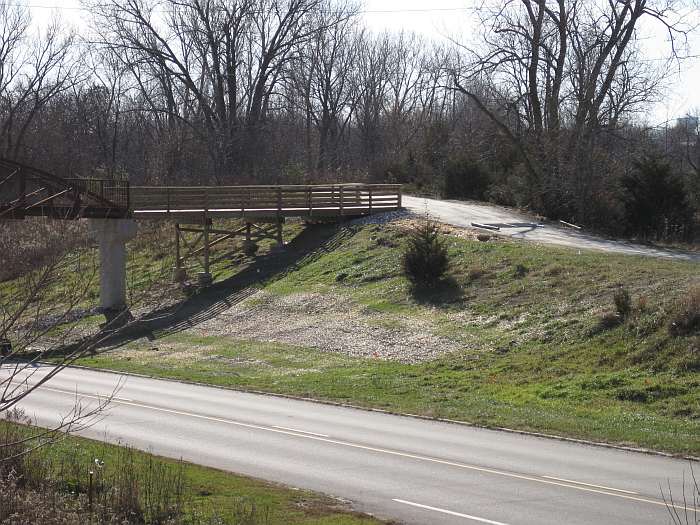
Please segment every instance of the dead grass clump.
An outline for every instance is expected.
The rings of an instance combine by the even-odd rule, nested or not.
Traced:
[[[649,302],[647,297],[645,296],[639,296],[637,300],[636,308],[638,312],[642,313],[646,312],[649,307]]]
[[[14,475],[4,479],[0,478],[0,523],[11,525],[29,524],[60,525],[80,525],[85,523],[84,519],[69,496],[28,489],[21,487]],[[99,523],[110,523],[107,521],[99,521]],[[116,518],[112,523],[117,524]]]
[[[614,293],[613,300],[616,312],[618,316],[622,319],[627,319],[632,311],[632,302],[630,294],[628,290],[624,288],[620,288]]]
[[[516,279],[520,279],[526,276],[529,272],[529,268],[521,264],[518,264],[514,266],[513,274]]]
[[[479,266],[471,266],[467,271],[467,277],[469,282],[473,282],[477,280],[486,275],[486,271],[483,267]]]
[[[691,335],[700,331],[700,285],[694,285],[681,297],[671,315],[669,322],[669,333],[673,336],[686,336]]]
[[[145,525],[210,524],[209,518],[203,516],[201,520],[190,519],[187,508],[192,506],[185,489],[184,464],[164,461],[138,452],[128,447],[113,448],[108,446],[83,447],[66,443],[57,436],[47,440],[46,432],[27,425],[28,419],[20,412],[14,412],[0,422],[0,524],[15,525],[30,523],[39,523],[53,525],[68,525],[88,523],[95,525],[120,525],[135,524]]]
[[[604,312],[600,317],[596,325],[592,331],[592,335],[594,335],[605,331],[610,330],[622,324],[623,320],[617,313],[613,312]]]

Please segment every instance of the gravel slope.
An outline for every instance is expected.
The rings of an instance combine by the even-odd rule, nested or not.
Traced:
[[[342,353],[348,356],[384,359],[410,363],[434,359],[442,354],[457,350],[461,347],[454,341],[432,334],[427,323],[422,323],[413,319],[403,322],[398,318],[390,325],[381,323],[386,317],[371,311],[347,299],[334,294],[301,293],[279,296],[261,291],[251,298],[224,311],[214,318],[203,323],[191,330],[194,334],[212,336],[224,336],[313,347],[322,351]]]

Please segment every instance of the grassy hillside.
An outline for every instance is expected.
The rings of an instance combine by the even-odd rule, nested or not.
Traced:
[[[265,272],[265,262],[237,259],[221,270],[230,279],[216,289],[187,300],[196,316],[190,326],[162,326],[150,332],[151,340],[143,332],[105,352],[82,360],[82,364],[227,386],[291,394],[495,426],[509,427],[641,446],[681,453],[700,454],[700,335],[696,332],[680,335],[668,328],[698,277],[698,264],[540,246],[498,238],[479,243],[470,232],[452,231],[447,236],[452,263],[450,281],[436,291],[415,295],[402,275],[400,261],[405,235],[401,225],[350,227],[307,257],[293,256],[294,262],[281,272]],[[620,324],[611,317],[614,293],[624,287],[631,295],[631,313]],[[239,294],[237,289],[250,280],[237,281],[237,275],[255,273],[261,263],[266,280],[257,294]],[[145,252],[138,256],[145,266],[161,264]]]

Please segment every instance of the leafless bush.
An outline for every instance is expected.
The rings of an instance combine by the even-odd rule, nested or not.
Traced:
[[[92,523],[97,525],[120,524],[172,525],[179,524],[196,525],[210,523],[211,516],[203,514],[192,520],[187,511],[193,504],[187,497],[183,465],[143,455],[128,447],[113,448],[105,445],[100,453],[100,447],[84,447],[53,441],[49,445],[34,436],[42,432],[26,425],[28,419],[16,410],[11,417],[0,424],[0,525],[35,523],[65,525]]]
[[[620,288],[614,293],[613,300],[616,312],[618,316],[622,319],[626,319],[630,314],[632,310],[632,302],[631,297],[628,290],[624,288]]]
[[[686,481],[684,473],[682,494],[678,494],[674,495],[669,483],[668,492],[662,490],[662,498],[665,504],[672,523],[675,525],[700,525],[700,483],[694,472],[693,464],[691,461],[690,466],[690,479]]]
[[[0,222],[0,252],[3,264],[0,264],[0,282],[12,279],[40,268],[59,258],[69,251],[84,247],[88,244],[87,236],[84,225],[77,221],[54,221],[39,219],[25,219],[19,228],[15,222]]]
[[[592,335],[594,335],[614,328],[618,326],[622,323],[622,319],[617,313],[613,312],[604,312],[600,317],[596,325],[592,330]]]
[[[681,336],[690,335],[700,330],[700,285],[693,285],[679,300],[669,322],[669,334],[676,336]]]
[[[84,523],[83,519],[68,495],[64,495],[22,488],[14,477],[0,479],[0,525],[22,525],[30,523],[40,523],[44,525],[80,525]]]

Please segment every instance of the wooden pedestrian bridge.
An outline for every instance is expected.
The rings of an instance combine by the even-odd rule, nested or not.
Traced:
[[[296,185],[198,186],[131,186],[127,181],[103,178],[63,178],[16,162],[0,159],[0,219],[21,219],[27,216],[46,216],[62,219],[107,218],[164,219],[199,222],[204,218],[225,218],[344,217],[354,217],[401,208],[401,186],[394,184],[367,184],[363,183]]]
[[[89,219],[92,234],[100,244],[101,274],[101,306],[106,309],[119,309],[125,306],[125,243],[136,234],[136,220],[162,220],[174,223],[176,262],[173,275],[178,280],[184,278],[184,260],[198,257],[204,270],[199,275],[200,284],[206,285],[212,281],[209,271],[209,253],[212,246],[237,236],[244,237],[243,249],[263,238],[275,238],[279,247],[283,247],[282,226],[287,218],[296,217],[311,221],[336,221],[400,209],[402,205],[401,185],[355,183],[345,184],[212,186],[132,186],[125,179],[61,177],[14,161],[0,158],[0,221],[21,220],[27,217],[47,217],[66,220]],[[233,229],[215,225],[215,220],[240,218],[243,224]],[[185,233],[196,234],[196,239],[188,241]]]

